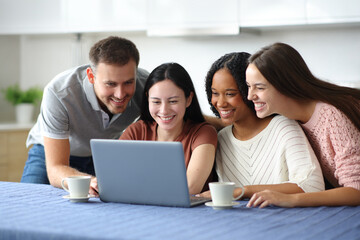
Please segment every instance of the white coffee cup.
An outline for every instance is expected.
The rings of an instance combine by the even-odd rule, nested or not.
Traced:
[[[87,197],[89,193],[90,184],[91,178],[91,176],[73,176],[69,177],[62,179],[61,184],[63,189],[70,193],[70,197],[76,198],[77,197]],[[68,188],[64,185],[65,181],[67,182]]]
[[[210,182],[209,185],[212,201],[214,206],[223,206],[232,204],[233,201],[236,200],[240,199],[243,195],[244,194],[244,190],[242,187],[242,191],[240,195],[234,199],[233,194],[235,187],[235,183],[233,182]]]

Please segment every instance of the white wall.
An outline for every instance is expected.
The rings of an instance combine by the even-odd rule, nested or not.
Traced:
[[[288,43],[297,49],[302,55],[315,75],[325,80],[348,86],[360,87],[360,27],[355,26],[351,27],[321,27],[290,29],[266,30],[257,35],[242,34],[230,37],[198,37],[168,38],[146,37],[144,33],[83,34],[80,43],[74,35],[27,35],[20,38],[20,78],[21,86],[44,85],[48,82],[58,73],[72,66],[86,62],[90,46],[96,41],[110,35],[118,35],[131,39],[137,46],[141,55],[140,66],[150,71],[162,63],[172,61],[180,63],[188,70],[194,82],[203,111],[207,114],[211,114],[206,98],[204,87],[204,78],[211,64],[223,54],[235,51],[245,51],[253,53],[260,48],[273,42],[280,41]],[[16,48],[5,39],[0,38],[0,46],[6,44]],[[6,57],[0,54],[0,62],[6,61]]]
[[[176,61],[183,65],[188,71],[193,79],[202,108],[205,113],[210,114],[211,112],[208,105],[204,88],[204,78],[212,63],[221,56],[226,53],[237,51],[244,51],[253,53],[262,47],[277,41],[285,42],[296,48],[302,55],[314,74],[322,79],[342,85],[360,88],[360,27],[354,27],[352,28],[321,29],[303,30],[285,30],[269,31],[263,32],[259,35],[250,35],[246,34],[233,37],[181,38],[150,38],[131,36],[130,37],[137,45],[141,53],[141,60],[140,65],[150,70],[163,62],[172,61]]]
[[[0,89],[5,88],[12,84],[20,82],[20,59],[19,36],[0,36]],[[0,121],[11,121],[15,119],[14,109],[11,104],[5,101],[1,93],[0,96]]]

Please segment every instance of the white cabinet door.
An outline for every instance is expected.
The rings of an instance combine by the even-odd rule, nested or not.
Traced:
[[[29,33],[33,34],[40,33],[52,33],[63,32],[66,30],[65,17],[63,10],[63,1],[61,0],[0,0],[0,34],[24,34]]]
[[[119,31],[127,31],[146,30],[146,8],[147,0],[71,0],[67,0],[67,5],[66,9],[67,15],[67,24],[69,32],[96,32]]]
[[[307,0],[307,11],[308,23],[312,24],[321,23],[337,23],[356,22],[360,22],[360,0]]]
[[[239,23],[241,27],[255,27],[270,26],[293,25],[297,25],[306,24],[306,0],[243,0],[239,0],[239,11],[240,21]]]
[[[146,30],[146,14],[147,0],[0,0],[0,34],[31,34],[54,33],[89,32],[126,31]]]
[[[223,1],[215,0],[180,0],[176,1],[162,0],[148,0],[148,35],[190,35],[213,34],[236,34],[239,32],[238,19],[238,0],[227,0]]]

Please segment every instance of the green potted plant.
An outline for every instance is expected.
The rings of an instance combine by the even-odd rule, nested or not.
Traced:
[[[43,92],[41,88],[35,87],[30,88],[26,90],[21,89],[18,84],[16,84],[1,90],[6,100],[15,106],[16,118],[17,123],[31,123],[32,121],[33,113],[35,105],[41,100]]]

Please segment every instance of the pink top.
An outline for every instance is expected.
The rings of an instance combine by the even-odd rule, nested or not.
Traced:
[[[324,175],[329,182],[335,187],[343,186],[346,187],[352,187],[360,190],[360,132],[345,114],[333,106],[325,103],[317,103],[314,113],[308,122],[302,125],[303,128],[319,160]]]

